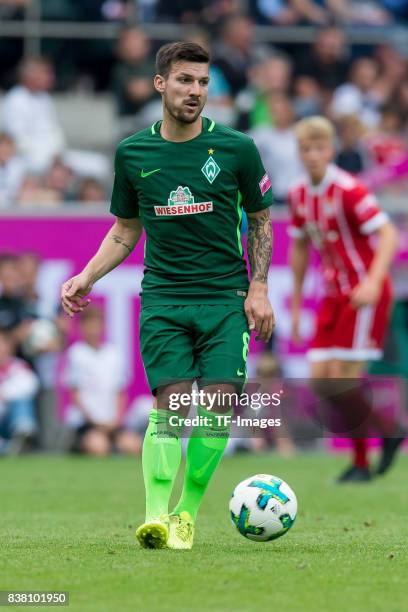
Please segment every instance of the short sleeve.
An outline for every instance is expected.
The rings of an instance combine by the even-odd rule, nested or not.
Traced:
[[[271,206],[273,201],[271,181],[266,172],[261,159],[259,152],[252,139],[246,137],[240,149],[239,189],[241,193],[243,206],[244,210],[248,213],[261,211]]]
[[[293,238],[304,238],[306,235],[305,224],[305,220],[304,216],[300,214],[300,209],[298,200],[295,196],[293,192],[289,192],[288,197],[290,220],[287,231],[289,235]]]
[[[355,224],[361,234],[367,235],[377,230],[389,220],[388,216],[385,212],[381,210],[380,206],[375,196],[369,192],[363,184],[359,184],[348,192],[345,199],[346,209],[346,213],[354,226]]]
[[[122,218],[135,218],[139,217],[139,207],[137,194],[126,173],[126,168],[123,150],[123,145],[121,142],[117,149],[115,157],[115,173],[113,189],[110,208],[110,212],[116,216]]]

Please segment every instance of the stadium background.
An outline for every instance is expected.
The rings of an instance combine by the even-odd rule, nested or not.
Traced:
[[[16,303],[22,311],[11,326],[25,323],[25,343],[18,351],[35,369],[41,384],[37,399],[41,449],[54,450],[65,448],[66,441],[58,422],[68,401],[61,384],[67,348],[79,337],[78,325],[59,313],[58,299],[61,282],[78,271],[96,249],[111,221],[107,211],[112,179],[112,158],[118,140],[160,118],[160,103],[151,86],[155,51],[166,41],[180,39],[199,41],[210,47],[213,63],[206,116],[250,133],[258,145],[275,189],[276,203],[273,212],[275,235],[274,258],[270,276],[270,296],[279,322],[273,347],[252,346],[250,372],[255,372],[260,354],[272,351],[285,376],[302,377],[308,375],[303,354],[312,331],[314,309],[320,286],[318,274],[313,267],[307,278],[303,324],[304,346],[294,347],[289,340],[290,276],[287,264],[286,210],[285,195],[300,170],[292,128],[296,119],[321,112],[335,121],[338,135],[338,164],[354,173],[363,175],[397,223],[401,234],[399,254],[393,267],[397,298],[384,361],[376,368],[376,372],[405,375],[408,361],[407,261],[408,257],[408,45],[408,1],[265,0],[157,1],[90,0],[79,3],[67,0],[0,0],[0,253],[17,255],[11,263]],[[95,286],[93,301],[105,311],[106,337],[120,349],[125,365],[129,393],[130,427],[139,427],[137,413],[145,414],[150,404],[137,344],[137,324],[143,248],[140,244],[127,261]],[[56,327],[40,332],[29,328],[36,319],[52,321]],[[11,309],[2,291],[0,309]]]

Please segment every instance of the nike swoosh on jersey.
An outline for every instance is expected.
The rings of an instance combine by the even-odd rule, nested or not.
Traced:
[[[161,170],[161,168],[160,168],[147,172],[146,172],[143,170],[141,170],[140,176],[142,177],[140,178],[145,178]]]

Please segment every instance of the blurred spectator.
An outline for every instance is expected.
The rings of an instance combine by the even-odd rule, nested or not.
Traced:
[[[292,67],[292,63],[289,57],[285,54],[281,52],[276,52],[265,57],[254,65],[249,72],[251,79],[251,83],[259,92],[269,94],[287,94],[291,85]]]
[[[322,97],[318,82],[313,78],[305,75],[296,77],[294,81],[293,88],[294,97],[293,99],[295,114],[298,119],[323,113],[322,112]]]
[[[57,417],[57,373],[60,355],[65,343],[69,322],[62,312],[53,312],[50,317],[49,306],[40,294],[39,281],[41,259],[36,253],[24,252],[18,256],[17,265],[21,286],[20,292],[25,305],[25,309],[34,319],[29,332],[22,346],[22,351],[27,360],[32,364],[40,382],[40,387],[37,395],[38,441],[40,448],[44,450],[58,450],[65,445],[62,439],[64,433]]]
[[[19,345],[27,338],[32,320],[32,315],[27,309],[24,301],[21,295],[21,281],[19,276],[18,263],[18,258],[14,255],[5,253],[0,255],[0,329],[10,332],[13,340]]]
[[[263,125],[249,132],[258,148],[267,172],[272,182],[274,193],[274,202],[278,204],[286,204],[287,194],[290,188],[303,172],[303,167],[299,158],[297,141],[293,128],[295,119],[293,106],[289,98],[281,94],[273,94],[267,99],[274,126],[268,127]]]
[[[19,76],[20,84],[13,87],[6,95],[4,99],[3,117],[4,129],[13,136],[19,152],[23,154],[30,170],[34,172],[40,172],[44,171],[56,155],[64,149],[64,136],[49,92],[54,86],[54,71],[51,63],[43,57],[27,59],[20,65]]]
[[[344,30],[331,26],[322,29],[318,32],[312,45],[302,49],[300,54],[296,63],[296,74],[309,76],[315,80],[324,89],[330,91],[342,84],[346,79],[349,65],[348,56],[348,50]]]
[[[13,139],[7,133],[0,133],[0,209],[10,207],[15,203],[16,196],[22,184],[25,172],[25,165],[21,157],[16,154],[15,145]]]
[[[153,78],[155,71],[154,63],[150,56],[150,42],[143,31],[135,26],[125,28],[121,31],[117,47],[117,53],[118,61],[113,71],[112,86],[118,114],[121,119],[122,126],[121,133],[125,135],[132,133],[145,126],[142,120],[137,117],[156,96],[153,85]]]
[[[49,190],[59,195],[59,201],[72,201],[75,197],[75,177],[71,168],[64,164],[60,158],[56,158],[48,170],[44,177],[44,187]]]
[[[39,297],[37,282],[40,263],[40,258],[36,253],[30,252],[25,252],[20,254],[16,260],[16,267],[20,282],[19,294],[24,301],[26,312],[30,313],[34,317],[38,316],[37,306]]]
[[[91,87],[97,91],[108,89],[113,65],[113,44],[111,39],[91,38],[72,39],[46,38],[42,40],[43,53],[53,58],[56,66],[57,80],[58,87],[65,89],[76,86],[86,89]],[[123,22],[131,15],[135,4],[134,0],[83,0],[76,2],[69,0],[41,0],[41,19],[48,21],[95,22]]]
[[[287,0],[250,0],[250,9],[251,13],[259,23],[287,26],[296,24],[299,16],[296,10],[291,6]]]
[[[133,454],[140,451],[140,437],[123,426],[126,404],[124,366],[121,355],[115,347],[103,341],[104,321],[102,311],[93,307],[89,307],[81,315],[80,328],[82,339],[76,342],[68,349],[65,376],[65,382],[70,390],[71,404],[68,416],[68,424],[74,428],[76,436],[74,447],[78,451],[94,455],[107,455],[113,450]]]
[[[186,24],[199,23],[200,19],[201,13],[205,6],[204,0],[172,0],[172,2],[168,2],[168,0],[158,0],[157,5],[157,14],[161,21],[181,22]]]
[[[80,11],[80,19],[84,21],[117,21],[122,22],[131,16],[133,0],[83,0],[79,3]]]
[[[43,19],[57,21],[122,21],[128,17],[131,13],[131,0],[82,0],[80,3],[69,0],[60,0],[56,3],[55,0],[41,0],[41,14]]]
[[[261,23],[273,23],[279,25],[291,25],[295,23],[319,25],[329,24],[334,21],[346,24],[358,24],[378,26],[390,23],[393,17],[407,16],[407,0],[281,0],[250,0],[253,14],[260,19]]]
[[[381,95],[384,102],[390,101],[396,94],[401,82],[408,76],[408,65],[406,60],[398,53],[396,49],[389,45],[379,45],[375,51],[375,58],[379,65],[379,76],[376,82],[376,89]]]
[[[62,203],[62,193],[58,190],[46,187],[43,176],[29,175],[24,179],[17,197],[17,202],[22,206],[54,207]]]
[[[245,130],[261,125],[269,125],[273,124],[273,117],[271,116],[270,107],[267,101],[268,97],[275,94],[287,94],[289,90],[291,82],[292,64],[289,58],[283,53],[277,52],[272,55],[265,56],[259,61],[255,62],[248,72],[249,78],[249,87],[245,90],[241,92],[236,101],[237,105],[241,112],[238,124],[238,129]]]
[[[210,80],[208,90],[208,97],[205,110],[206,114],[216,121],[230,125],[234,122],[234,114],[233,101],[230,88],[228,83],[219,67],[211,63],[209,67],[209,72]],[[211,53],[209,36],[204,30],[193,30],[184,38],[188,42],[193,42],[200,45]]]
[[[384,0],[326,0],[327,6],[332,13],[333,18],[345,24],[380,26],[388,24],[392,21],[392,15],[384,7]],[[299,3],[304,0],[298,0]]]
[[[364,128],[358,116],[356,115],[343,115],[337,122],[337,128],[339,140],[339,144],[336,159],[337,165],[351,174],[358,174],[365,169],[365,159],[364,152],[361,140],[364,133]]]
[[[283,456],[289,457],[295,454],[296,448],[291,436],[287,423],[287,415],[282,414],[279,407],[264,407],[255,415],[263,418],[268,417],[281,418],[281,426],[278,428],[270,427],[262,430],[263,437],[250,439],[251,449],[258,452],[264,451],[274,444],[278,452]],[[274,354],[270,352],[266,352],[261,354],[258,358],[256,366],[256,380],[259,385],[256,390],[257,395],[264,393],[271,396],[275,393],[279,393],[282,388],[282,371],[278,360]],[[252,412],[251,417],[255,416]]]
[[[203,20],[210,29],[231,16],[238,14],[242,12],[242,4],[241,0],[208,0],[204,2],[204,7],[201,14]]]
[[[85,86],[90,82],[95,91],[104,91],[110,88],[115,61],[114,41],[107,39],[93,39],[81,40],[76,55],[77,65],[82,76],[82,81]],[[137,2],[133,0],[81,0],[81,2],[73,3],[79,7],[80,15],[80,20],[87,22],[92,21],[111,22],[125,24],[135,14]]]
[[[405,137],[408,138],[408,132],[407,134],[408,126],[408,79],[405,79],[400,85],[396,93],[396,102],[398,106],[399,112],[404,128]]]
[[[107,200],[107,194],[105,189],[103,185],[98,181],[92,178],[88,178],[83,180],[77,195],[77,199],[79,202],[90,203],[105,203]]]
[[[408,156],[408,148],[407,143],[402,135],[402,120],[397,108],[393,103],[384,107],[381,112],[381,121],[378,130],[371,134],[369,134],[365,140],[365,144],[373,164],[388,165],[401,159]]]
[[[247,75],[248,70],[263,49],[256,46],[254,39],[254,34],[252,21],[246,17],[241,15],[235,15],[228,18],[222,26],[219,40],[213,45],[213,63],[220,68],[231,89],[232,95],[236,95],[241,90],[245,88],[248,82]]]
[[[38,386],[37,378],[25,362],[15,357],[13,341],[10,334],[0,329],[0,454],[17,454],[25,450],[36,432],[37,426],[35,418],[35,412],[34,399]]]
[[[354,61],[351,67],[350,81],[337,88],[334,92],[331,107],[331,113],[335,119],[344,115],[355,114],[359,115],[363,123],[368,127],[372,128],[377,126],[379,122],[380,116],[379,110],[383,101],[383,97],[376,87],[379,69],[378,63],[374,59],[367,57],[363,57]]]
[[[315,25],[321,25],[328,24],[331,20],[331,15],[327,6],[330,2],[330,0],[289,0],[288,3],[298,16],[298,21]]]
[[[171,3],[166,0],[158,0],[157,5],[157,15],[161,21],[170,21],[178,23],[198,25],[204,23],[210,25],[219,23],[222,20],[240,11],[240,5],[239,0],[173,0]]]
[[[337,122],[337,132],[339,140],[336,160],[336,164],[351,174],[358,174],[364,170],[365,164],[364,152],[361,140],[364,134],[364,127],[357,115],[343,115]]]

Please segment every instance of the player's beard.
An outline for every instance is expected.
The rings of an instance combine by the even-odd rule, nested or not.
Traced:
[[[200,115],[204,107],[205,102],[198,102],[198,105],[194,113],[193,112],[189,112],[182,107],[184,106],[178,107],[173,104],[164,96],[164,105],[166,110],[173,119],[179,123],[188,124],[194,123]]]

